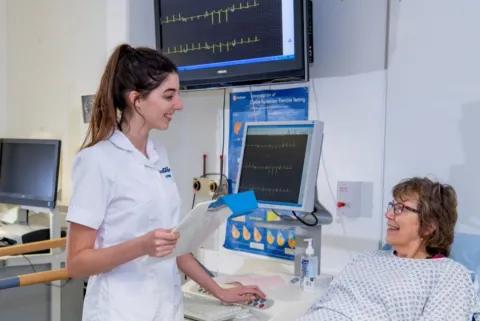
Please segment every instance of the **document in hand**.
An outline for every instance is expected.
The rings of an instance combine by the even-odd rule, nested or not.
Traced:
[[[203,202],[195,206],[181,221],[178,226],[173,229],[180,234],[175,250],[167,258],[176,257],[185,254],[193,252],[199,248],[206,240],[214,232],[231,216],[236,217],[245,215],[259,207],[253,191],[238,193],[224,196],[214,201]]]

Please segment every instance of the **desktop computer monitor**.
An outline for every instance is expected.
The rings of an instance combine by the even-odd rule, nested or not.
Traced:
[[[61,142],[57,140],[13,139],[4,139],[0,141],[0,203],[24,206],[47,208],[53,209],[56,205],[58,181],[60,161],[60,154]]]
[[[250,190],[254,191],[259,207],[271,209],[308,213],[313,212],[316,197],[315,193],[323,140],[323,123],[319,121],[287,121],[275,122],[262,122],[246,123],[240,160],[238,177],[236,184],[236,193]]]

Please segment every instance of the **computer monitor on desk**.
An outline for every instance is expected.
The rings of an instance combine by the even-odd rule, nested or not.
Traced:
[[[57,140],[15,139],[4,139],[0,141],[0,203],[24,206],[53,209],[56,205],[59,171],[61,142]]]
[[[269,228],[291,228],[296,230],[295,274],[299,275],[301,266],[300,259],[305,247],[304,239],[312,238],[316,254],[320,257],[321,249],[321,225],[332,223],[332,216],[318,200],[318,195],[316,186],[323,141],[323,123],[319,121],[283,121],[279,122],[258,122],[245,124],[244,136],[238,175],[236,183],[236,193],[250,190],[254,191],[259,207],[280,211],[289,211],[285,214],[278,213],[283,220],[279,222],[258,222],[257,225]]]
[[[49,227],[28,225],[28,211],[53,212],[56,207],[59,174],[61,142],[57,140],[19,139],[1,139],[0,144],[0,203],[20,206],[26,213],[24,224],[13,224],[0,226],[0,246],[5,246],[12,243],[19,244],[40,241],[61,236],[58,216],[50,217],[52,228],[56,230],[52,233]]]

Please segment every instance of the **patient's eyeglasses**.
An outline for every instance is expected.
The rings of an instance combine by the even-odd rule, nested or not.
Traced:
[[[420,212],[416,209],[412,208],[401,203],[397,203],[389,202],[387,208],[387,212],[390,211],[393,207],[393,211],[395,215],[399,215],[402,214],[405,209],[415,213],[420,214]]]

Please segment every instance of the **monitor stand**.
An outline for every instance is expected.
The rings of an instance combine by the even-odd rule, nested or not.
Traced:
[[[307,244],[306,244],[305,239],[312,239],[312,245],[314,248],[315,254],[318,258],[319,261],[317,274],[320,275],[321,269],[321,239],[322,225],[327,225],[332,223],[333,217],[331,213],[321,203],[318,198],[318,190],[315,186],[315,196],[314,213],[296,213],[304,222],[303,224],[301,221],[290,216],[277,215],[282,218],[282,221],[276,221],[268,222],[256,221],[254,225],[262,228],[281,229],[290,229],[295,231],[295,263],[294,276],[300,276],[301,268],[301,260],[302,256],[305,252]]]
[[[26,265],[45,264],[50,264],[51,270],[56,270],[62,268],[62,264],[64,261],[64,253],[58,248],[50,249],[50,253],[46,254],[39,254],[25,255],[25,257],[29,259],[27,260],[21,255],[0,258],[0,267],[22,266]],[[50,239],[57,239],[61,237],[61,223],[59,209],[20,206],[20,211],[26,210],[32,213],[48,213],[49,215],[50,227]],[[60,281],[53,281],[50,290],[50,295],[51,321],[61,321],[61,285]],[[9,227],[8,223],[0,228]]]

